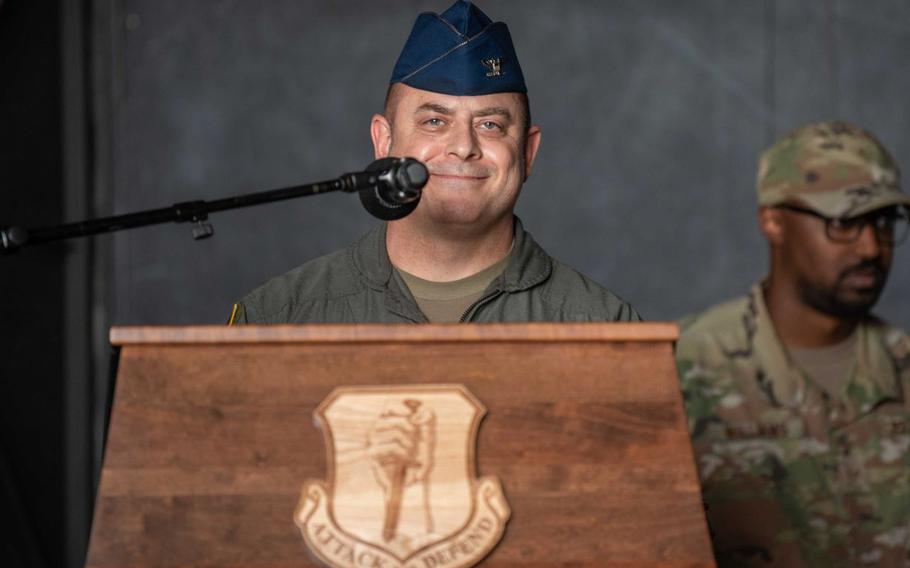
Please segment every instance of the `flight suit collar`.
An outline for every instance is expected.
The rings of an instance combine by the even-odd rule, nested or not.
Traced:
[[[386,245],[387,224],[383,223],[372,229],[350,248],[350,259],[364,284],[383,296],[383,302],[386,310],[408,321],[419,323],[427,323],[426,317],[422,313],[402,280],[395,272],[389,258]]]
[[[546,280],[552,272],[552,260],[549,256],[534,240],[530,233],[526,232],[520,219],[514,215],[514,242],[512,251],[508,262],[497,285],[498,289],[507,292],[516,292],[526,290]]]
[[[369,232],[351,248],[352,262],[365,283],[373,289],[385,292],[387,309],[414,321],[422,322],[426,320],[401,278],[395,273],[387,251],[386,242],[387,224],[382,224]],[[487,294],[497,291],[516,292],[528,289],[546,280],[552,272],[552,260],[525,230],[519,218],[514,216],[514,245],[507,265],[500,279],[496,281]]]
[[[362,278],[372,289],[385,289],[392,275],[392,265],[389,258],[386,246],[386,240],[387,224],[381,224],[370,231],[363,237],[350,249],[353,264]]]

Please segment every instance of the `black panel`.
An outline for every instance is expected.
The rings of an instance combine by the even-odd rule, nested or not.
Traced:
[[[10,540],[3,539],[3,564],[14,566],[64,566],[63,541],[63,481],[64,477],[62,378],[63,246],[46,246],[0,259],[0,414],[0,449],[3,453],[1,520],[13,526],[0,529]],[[53,1],[35,2],[21,1],[5,2],[0,13],[0,198],[0,223],[35,226],[59,223],[62,219],[61,159],[59,6]]]

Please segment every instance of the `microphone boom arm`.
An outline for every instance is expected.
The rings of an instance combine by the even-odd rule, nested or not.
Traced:
[[[199,200],[183,202],[167,207],[35,229],[26,229],[19,227],[0,227],[0,254],[10,254],[25,246],[118,231],[169,222],[194,222],[193,238],[198,240],[212,236],[214,231],[206,221],[210,213],[251,206],[283,200],[338,191],[352,193],[382,185],[393,184],[402,177],[411,182],[418,199],[420,190],[427,181],[428,174],[421,180],[419,175],[408,177],[408,173],[414,170],[416,164],[426,173],[425,167],[413,158],[394,158],[385,171],[368,171],[345,174],[333,180],[294,186],[225,198],[212,201]],[[393,176],[388,174],[395,168],[404,168],[404,174]]]

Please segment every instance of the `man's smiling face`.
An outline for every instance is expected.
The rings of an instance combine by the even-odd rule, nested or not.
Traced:
[[[394,156],[415,158],[426,164],[432,176],[410,221],[462,227],[481,231],[511,215],[522,185],[530,172],[540,139],[540,131],[537,127],[527,128],[525,116],[527,111],[521,95],[514,93],[501,93],[477,96],[451,96],[417,89],[401,84],[392,86],[386,117],[375,115],[371,129],[376,157]]]

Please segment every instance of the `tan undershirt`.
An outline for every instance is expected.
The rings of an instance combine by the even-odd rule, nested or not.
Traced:
[[[472,304],[481,298],[484,292],[494,280],[502,274],[506,266],[509,255],[505,256],[502,260],[471,276],[459,280],[448,282],[436,282],[423,279],[408,273],[396,267],[415,299],[422,313],[426,316],[430,323],[451,323],[458,322]]]
[[[815,348],[807,348],[787,347],[792,360],[797,367],[808,375],[811,380],[833,398],[843,398],[851,372],[856,362],[856,347],[858,334],[854,331],[848,338],[841,342],[830,346]]]

